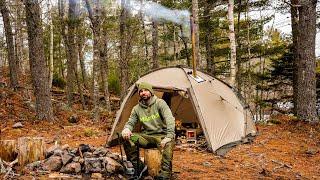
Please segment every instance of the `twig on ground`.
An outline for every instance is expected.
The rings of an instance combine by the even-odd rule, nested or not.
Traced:
[[[13,160],[15,161],[10,162],[10,163],[0,159],[0,171],[1,171],[0,173],[6,173],[4,177],[5,180],[8,176],[12,176],[12,177],[16,176],[20,176],[21,175],[17,174],[14,172],[12,167],[16,164],[18,163],[18,159]],[[6,166],[8,167],[5,167]]]
[[[18,158],[16,159],[10,163],[9,164],[10,167],[14,167],[12,166],[18,163]]]
[[[5,173],[6,173],[6,169],[3,162],[1,158],[0,159],[0,174]]]
[[[281,166],[278,166],[274,168],[273,167],[273,171],[274,171],[281,168],[285,167],[291,169],[292,169],[292,166],[289,165],[275,160],[272,160],[272,162],[273,162],[280,165]]]
[[[78,149],[80,157],[83,158],[83,155],[81,150],[80,147]]]

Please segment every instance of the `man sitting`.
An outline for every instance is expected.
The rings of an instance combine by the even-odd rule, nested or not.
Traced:
[[[122,132],[122,136],[125,141],[124,143],[124,147],[127,158],[130,161],[137,167],[137,151],[136,144],[143,148],[156,148],[160,149],[162,153],[161,168],[159,174],[155,179],[170,179],[171,177],[172,166],[173,150],[175,143],[174,139],[175,137],[175,120],[170,109],[164,100],[157,97],[154,93],[152,86],[145,82],[141,82],[143,83],[138,84],[138,91],[140,99],[137,105],[132,109],[131,114],[127,123],[126,123]],[[131,133],[138,121],[140,122],[143,128],[141,133]],[[141,161],[140,165],[143,165]]]

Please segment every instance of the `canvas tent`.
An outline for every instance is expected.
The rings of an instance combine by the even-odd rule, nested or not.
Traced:
[[[249,109],[245,107],[230,86],[223,82],[204,73],[197,71],[197,78],[192,77],[192,70],[188,68],[176,67],[158,69],[143,76],[135,84],[130,87],[127,95],[124,99],[116,116],[110,136],[108,138],[108,143],[111,147],[114,141],[116,143],[117,133],[121,132],[130,115],[132,109],[137,103],[139,98],[137,90],[136,84],[140,82],[147,82],[153,85],[158,97],[163,98],[164,94],[171,94],[170,98],[168,103],[175,118],[185,122],[198,122],[201,126],[209,146],[214,151],[229,144],[239,142],[248,136],[255,135],[256,131]]]

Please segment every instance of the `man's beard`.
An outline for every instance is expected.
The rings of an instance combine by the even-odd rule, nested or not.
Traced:
[[[150,99],[151,99],[151,96],[142,96],[140,97],[141,101],[143,101],[144,104],[148,104]]]

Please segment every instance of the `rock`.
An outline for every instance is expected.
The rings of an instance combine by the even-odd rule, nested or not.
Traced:
[[[60,172],[63,173],[77,173],[81,172],[81,167],[80,163],[76,162],[71,162],[73,163],[70,163],[61,168]]]
[[[74,114],[68,118],[68,122],[71,123],[75,123],[79,122],[79,117],[75,114]]]
[[[84,162],[84,158],[80,158],[79,161],[80,164],[84,164],[85,160]]]
[[[120,160],[120,155],[118,154],[113,153],[109,153],[105,156],[115,159],[113,160],[118,160],[116,161]]]
[[[211,167],[213,165],[209,162],[203,162],[202,165],[206,167]]]
[[[84,154],[83,152],[83,157],[87,158],[91,158],[96,157],[92,154],[94,153],[89,152],[85,152]]]
[[[105,156],[109,151],[108,149],[103,147],[100,147],[96,149],[93,153],[93,155],[95,155],[99,157]]]
[[[308,151],[307,149],[306,154],[310,155],[314,155],[318,153],[320,151],[314,148],[308,148]]]
[[[50,147],[46,150],[46,158],[47,158],[53,155],[55,151],[55,150],[60,149],[61,150],[59,145],[54,145]]]
[[[32,171],[33,171],[41,167],[42,167],[43,162],[41,161],[37,161],[30,163],[25,166],[26,169]]]
[[[84,165],[85,173],[89,173],[102,172],[102,164],[100,159],[98,158],[84,158]]]
[[[60,156],[52,156],[46,160],[45,161],[43,167],[45,170],[52,171],[59,171],[61,169],[62,165],[62,160]]]
[[[91,152],[90,146],[85,144],[81,144],[79,145],[79,149],[80,149],[82,153],[87,152]]]
[[[80,161],[80,157],[79,156],[75,156],[72,161],[75,162],[79,162]]]
[[[15,123],[12,127],[13,128],[15,128],[15,129],[24,127],[22,123],[20,122]]]
[[[79,155],[78,150],[76,147],[75,149],[72,149],[69,151],[73,154],[75,154]]]
[[[59,148],[55,150],[54,149],[53,156],[60,156],[61,157],[63,153],[63,151]]]
[[[67,163],[71,162],[74,156],[73,156],[70,154],[66,152],[64,152],[61,158],[62,158],[63,165],[67,164]]]
[[[107,172],[112,173],[114,173],[123,172],[124,170],[123,166],[119,163],[113,159],[109,157],[104,157],[104,162],[106,165],[105,167]]]
[[[60,147],[62,148],[60,149],[65,150],[67,150],[71,147],[67,144],[64,145]]]
[[[103,178],[101,173],[92,173],[91,178],[94,179],[102,179]]]

